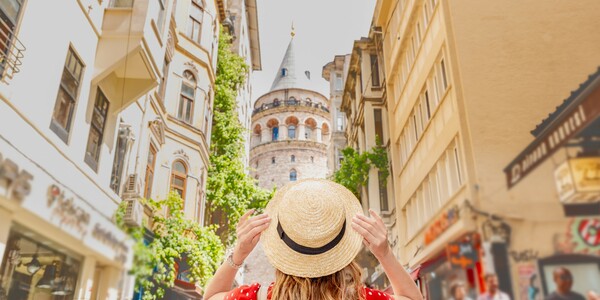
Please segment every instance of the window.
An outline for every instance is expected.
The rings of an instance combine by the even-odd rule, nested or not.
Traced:
[[[291,162],[295,162],[296,160],[295,155],[291,155]]]
[[[167,81],[169,69],[169,65],[170,63],[165,57],[162,70],[161,78],[158,91],[162,101],[164,102],[165,98],[165,94]]]
[[[337,131],[343,131],[344,129],[345,117],[345,113],[340,111],[339,109],[335,109],[337,110],[336,127]]]
[[[129,127],[120,126],[118,133],[112,170],[111,174],[110,187],[116,194],[120,194],[120,190],[123,170],[124,164],[124,159],[127,151],[128,143],[128,138],[130,131]]]
[[[192,39],[196,43],[200,44],[202,26],[204,10],[203,4],[201,0],[192,0],[191,2],[190,17],[188,25],[187,33],[188,37]]]
[[[343,86],[342,77],[340,74],[336,74],[335,81],[335,89],[336,91],[340,91],[343,90]]]
[[[282,68],[281,71],[281,76],[285,77],[286,75],[287,77],[288,70],[286,68]]]
[[[312,128],[307,126],[306,128],[305,126],[305,139],[309,140],[310,139],[312,138],[312,133],[313,129]]]
[[[314,163],[314,157],[312,156],[309,158],[311,159],[311,163]]]
[[[295,125],[289,125],[288,128],[288,138],[291,139],[295,139],[296,127]]]
[[[194,76],[190,71],[186,70],[183,74],[183,78],[182,82],[180,100],[177,118],[189,124],[193,123],[192,122],[196,85],[196,80]]]
[[[425,106],[424,111],[426,115],[426,120],[430,120],[431,116],[431,107],[430,103],[429,94],[428,90],[425,90],[424,95],[424,99],[425,103],[424,104]]]
[[[109,7],[116,8],[129,8],[133,7],[133,1],[135,0],[111,0],[110,4],[109,2]]]
[[[380,109],[374,109],[374,122],[376,138],[376,144],[382,145],[384,139],[383,130],[382,110]]]
[[[72,48],[69,48],[63,70],[60,84],[50,127],[66,144],[67,142],[69,133],[71,128],[74,110],[77,99],[84,67],[82,62],[78,57]]]
[[[149,151],[147,159],[146,172],[144,182],[144,197],[147,199],[151,198],[152,187],[153,181],[153,176],[155,171],[155,167],[156,157],[157,151],[153,144],[150,144]]]
[[[100,88],[98,88],[91,121],[85,156],[85,161],[95,172],[97,169],[105,124],[109,106],[109,102],[105,95],[102,92]]]
[[[427,27],[427,25],[429,22],[429,9],[427,3],[424,3],[423,8],[423,12],[424,26]]]
[[[290,181],[296,181],[297,179],[297,174],[296,170],[293,170],[293,168],[290,172]]]
[[[271,162],[272,160],[272,164],[275,164],[276,160],[275,161],[275,157],[272,157]]]
[[[178,160],[173,163],[171,174],[171,191],[174,191],[179,194],[181,198],[185,200],[185,192],[187,176],[187,169],[183,162]]]
[[[444,60],[442,59],[440,62],[440,68],[442,80],[443,86],[443,91],[447,90],[448,84],[446,72]]]
[[[164,0],[157,0],[159,5],[159,13],[157,19],[157,26],[159,31],[159,35],[162,34],[164,24],[165,6]]]
[[[380,86],[379,69],[378,63],[378,59],[377,55],[372,54],[370,55],[371,67],[371,72],[372,86],[374,87],[378,87]]]
[[[277,141],[278,139],[278,127],[273,127],[272,130],[272,141]]]

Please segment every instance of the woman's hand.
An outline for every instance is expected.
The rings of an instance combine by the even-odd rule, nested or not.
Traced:
[[[232,257],[235,264],[242,264],[243,262],[255,247],[259,240],[261,233],[269,227],[271,219],[268,215],[264,214],[256,216],[251,216],[255,210],[251,209],[242,216],[239,221],[236,232],[237,232],[237,241]]]
[[[359,214],[354,217],[352,221],[352,228],[354,229],[363,236],[365,245],[373,254],[376,258],[380,261],[391,252],[387,237],[387,229],[380,216],[371,209],[369,211],[371,217],[369,217]]]

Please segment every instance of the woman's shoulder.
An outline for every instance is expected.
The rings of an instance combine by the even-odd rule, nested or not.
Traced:
[[[261,286],[259,283],[255,283],[247,285],[242,285],[232,290],[225,296],[224,300],[256,300],[258,297],[258,293]],[[270,289],[272,285],[268,287]]]
[[[365,298],[368,300],[385,300],[394,299],[393,296],[385,292],[378,290],[366,287],[364,288],[365,294]]]

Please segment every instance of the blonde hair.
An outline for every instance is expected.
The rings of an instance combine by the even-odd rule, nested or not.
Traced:
[[[304,278],[285,274],[276,269],[276,277],[275,282],[272,288],[271,300],[294,300],[298,299],[315,300],[365,300],[361,278],[361,269],[354,261],[343,269],[333,274],[316,278]]]

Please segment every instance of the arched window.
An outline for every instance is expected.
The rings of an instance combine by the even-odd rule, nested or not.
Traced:
[[[291,155],[291,162],[295,162],[296,160],[295,155]]]
[[[289,125],[288,128],[288,138],[291,139],[295,139],[296,127],[295,125]]]
[[[187,32],[187,36],[195,42],[200,44],[202,27],[204,11],[204,5],[202,0],[192,0],[189,17],[190,18],[188,23]]]
[[[305,139],[309,140],[310,138],[311,140],[312,134],[312,128],[310,127],[305,127]]]
[[[290,181],[296,181],[297,179],[297,174],[296,170],[292,169],[290,172]]]
[[[193,114],[195,95],[196,88],[197,84],[195,76],[187,69],[183,74],[182,84],[181,89],[179,106],[177,116],[177,118],[187,123],[191,124],[193,119]]]
[[[278,129],[280,128],[276,127],[273,127],[272,130],[272,141],[277,141],[278,139]]]
[[[180,195],[182,199],[185,199],[185,192],[187,176],[187,169],[185,165],[182,161],[178,160],[173,163],[171,173],[171,191],[175,191]]]

